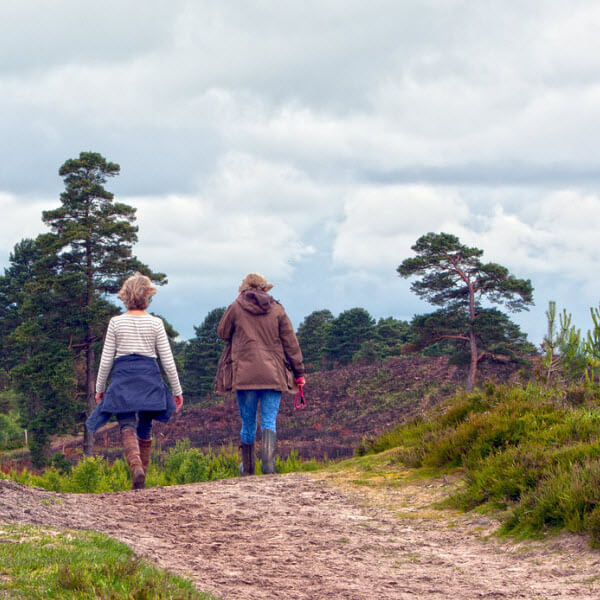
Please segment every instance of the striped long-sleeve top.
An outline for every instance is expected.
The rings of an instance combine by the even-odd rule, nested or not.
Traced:
[[[137,354],[155,358],[160,357],[160,361],[168,379],[173,395],[181,395],[182,391],[173,357],[163,321],[159,318],[148,314],[140,315],[133,315],[126,313],[110,319],[105,338],[96,383],[96,391],[102,393],[106,388],[106,382],[115,358],[131,354]]]

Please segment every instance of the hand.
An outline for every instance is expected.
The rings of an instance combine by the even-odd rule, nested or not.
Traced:
[[[299,376],[301,377],[296,378],[295,382],[298,386],[302,387],[301,386],[305,385],[306,381],[304,376]]]
[[[95,398],[96,404],[100,404],[104,396],[105,392],[96,392],[95,394]]]
[[[179,413],[182,407],[183,403],[183,396],[181,395],[176,395],[178,396],[173,396],[173,399],[176,406],[176,413]]]

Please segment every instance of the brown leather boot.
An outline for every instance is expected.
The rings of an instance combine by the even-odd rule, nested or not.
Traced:
[[[144,439],[138,438],[138,442],[141,460],[144,471],[147,474],[149,464],[150,460],[151,451],[152,439]]]
[[[250,444],[246,444],[242,443],[240,447],[242,455],[242,462],[240,465],[240,475],[244,476],[249,475],[253,475],[255,472],[255,460],[254,443]]]
[[[130,469],[132,481],[132,489],[143,489],[145,486],[145,474],[140,455],[140,450],[137,437],[133,429],[127,427],[121,431],[121,437],[126,459]]]

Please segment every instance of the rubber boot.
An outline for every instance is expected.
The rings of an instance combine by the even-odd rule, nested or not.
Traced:
[[[126,459],[130,469],[132,481],[132,489],[143,489],[145,486],[145,474],[140,455],[140,450],[137,437],[133,429],[127,427],[121,431],[121,437]]]
[[[248,444],[241,443],[240,447],[242,455],[242,462],[240,465],[240,475],[244,476],[251,475],[255,474],[255,458],[254,443]]]
[[[140,452],[140,456],[142,464],[145,474],[147,474],[150,460],[151,448],[152,443],[152,439],[144,439],[138,438],[138,443]]]
[[[276,434],[276,432],[268,429],[262,430],[262,463],[261,468],[263,474],[272,474],[276,473],[275,464]]]

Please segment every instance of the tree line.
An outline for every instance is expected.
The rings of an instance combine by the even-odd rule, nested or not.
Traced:
[[[135,256],[132,249],[137,241],[136,208],[116,201],[104,184],[120,173],[120,166],[93,152],[82,152],[78,157],[67,160],[58,170],[65,183],[58,208],[42,212],[42,220],[50,231],[16,243],[0,282],[0,390],[15,392],[22,426],[29,431],[30,448],[36,465],[47,461],[50,435],[76,431],[94,407],[95,372],[108,319],[121,311],[111,300],[127,276],[139,270],[159,285],[167,284],[166,274],[155,272]],[[454,362],[469,364],[468,388],[475,384],[478,363],[485,359],[512,360],[536,351],[509,316],[494,306],[502,305],[510,311],[526,310],[533,302],[531,282],[514,277],[504,266],[481,262],[482,250],[463,245],[455,236],[445,233],[430,233],[422,236],[412,248],[416,255],[403,261],[396,270],[401,277],[416,277],[410,289],[439,308],[434,313],[416,316],[409,322],[390,317],[376,320],[363,307],[352,308],[334,316],[328,309],[315,310],[302,321],[297,332],[307,365],[311,370],[326,369],[355,362],[371,362],[412,352],[449,355]],[[201,398],[212,393],[215,370],[222,346],[215,329],[225,308],[215,308],[197,328],[193,338],[185,342],[173,341],[177,334],[166,322],[187,396]],[[93,447],[93,437],[84,429],[84,451],[89,454]]]

